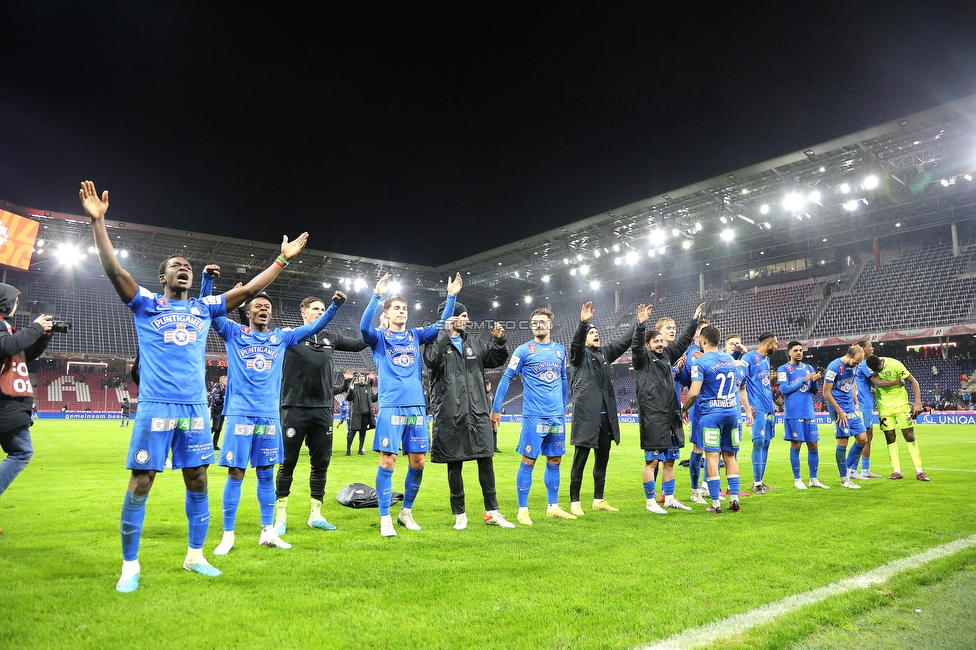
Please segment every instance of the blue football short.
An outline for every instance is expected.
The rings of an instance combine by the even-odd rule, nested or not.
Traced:
[[[218,462],[220,466],[246,469],[249,463],[251,467],[266,467],[281,463],[284,457],[283,441],[279,418],[255,418],[237,415],[228,415],[225,420],[224,439]]]
[[[842,429],[836,421],[834,422],[835,430],[835,438],[843,438],[854,437],[867,431],[861,416],[856,417],[851,413],[847,413],[847,426],[846,430]]]
[[[521,431],[518,447],[516,451],[526,457],[535,459],[542,455],[546,457],[560,457],[564,455],[566,450],[565,437],[565,420],[563,416],[547,418],[528,416],[523,416]]]
[[[127,459],[126,469],[163,471],[167,457],[172,449],[172,468],[177,469],[197,467],[213,463],[215,459],[208,407],[205,403],[192,405],[141,401],[134,421]]]
[[[783,439],[792,442],[819,442],[820,437],[817,425],[814,420],[806,419],[785,419],[784,424],[785,431]]]
[[[373,451],[399,454],[402,446],[403,453],[427,453],[430,448],[430,438],[425,407],[388,407],[379,409],[373,444]]]
[[[738,417],[732,413],[727,415],[709,416],[702,417],[699,426],[703,443],[701,447],[707,452],[717,453],[721,451],[733,453],[738,451],[741,441],[741,432],[738,425]]]
[[[645,450],[645,462],[657,461],[664,462],[674,461],[680,459],[680,448],[670,448],[672,449],[656,450]]]
[[[761,411],[756,411],[754,415],[754,422],[752,426],[752,439],[772,440],[774,438],[775,422],[775,418],[774,414]]]

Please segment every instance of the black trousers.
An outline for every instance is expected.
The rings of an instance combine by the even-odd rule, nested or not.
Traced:
[[[486,511],[497,510],[498,506],[496,494],[495,480],[492,457],[475,459],[478,465],[478,476],[482,491]],[[456,515],[465,513],[465,498],[462,473],[463,461],[452,461],[448,464],[448,479],[450,491],[450,501],[452,513]]]
[[[347,453],[350,453],[352,444],[355,439],[357,432],[359,435],[359,452],[362,452],[364,448],[364,444],[366,433],[368,429],[368,423],[367,418],[361,418],[360,430],[350,429],[347,422],[347,444],[346,449]]]
[[[603,500],[606,478],[606,471],[609,459],[612,439],[611,434],[611,428],[607,414],[603,414],[601,424],[598,441],[598,445],[595,450],[595,464],[593,469],[594,489],[594,500]],[[586,464],[591,448],[576,446],[571,470],[570,491],[570,502],[580,502],[580,493]]]
[[[309,481],[311,498],[323,501],[328,469],[332,454],[332,443],[333,409],[327,408],[283,407],[281,411],[281,425],[283,433],[284,459],[278,470],[276,477],[276,498],[289,497],[293,476],[293,471],[297,464],[303,444],[306,440],[309,448],[311,469]]]
[[[216,449],[217,448],[224,421],[224,416],[221,414],[211,414],[212,423],[213,445]]]

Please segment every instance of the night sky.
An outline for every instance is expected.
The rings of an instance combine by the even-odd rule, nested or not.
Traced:
[[[437,265],[976,92],[976,14],[972,2],[716,3],[631,3],[567,2],[520,6],[438,4],[419,9],[411,3],[328,3],[331,8],[234,3],[221,10],[200,2],[6,2],[0,4],[0,199],[35,208],[78,213],[77,182],[89,178],[112,193],[109,218],[268,241],[308,229],[311,247],[349,254]]]

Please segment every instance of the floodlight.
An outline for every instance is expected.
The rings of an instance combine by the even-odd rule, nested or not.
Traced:
[[[703,227],[701,223],[696,221],[695,228],[697,231],[701,231]]]
[[[631,251],[629,252],[628,252],[626,256],[626,260],[629,264],[633,264],[636,263],[637,259],[637,255],[635,252]]]
[[[942,179],[941,178],[940,183],[943,187],[948,187],[950,183],[949,182],[947,179]]]
[[[806,201],[798,192],[792,192],[785,197],[783,201],[783,207],[791,212],[796,213],[804,208]]]
[[[840,189],[842,193],[846,194],[850,192],[850,188],[849,184],[845,183],[841,184]]]
[[[497,301],[493,301],[492,303],[492,307],[494,308],[498,308],[499,307],[499,303]]]
[[[589,283],[591,290],[596,290],[598,289],[600,285],[599,281],[594,280]]]
[[[577,274],[577,270],[576,268],[572,268],[570,272],[571,276],[575,276]]]
[[[693,244],[692,240],[686,240],[682,242],[682,248],[686,250],[687,250],[691,248]]]
[[[616,257],[614,260],[614,264],[616,265],[620,265],[622,261],[622,258],[620,257]]]
[[[547,283],[550,281],[550,276],[548,275],[543,275],[541,278],[542,282]]]
[[[767,204],[762,204],[760,208],[760,213],[764,215],[765,215],[769,213],[769,205]]]
[[[856,200],[851,200],[843,203],[843,208],[848,211],[854,211],[860,206],[860,202]]]
[[[587,274],[589,270],[589,266],[587,265],[581,265],[579,268],[580,272],[583,276]]]
[[[729,242],[734,239],[734,231],[730,229],[726,229],[721,232],[720,236],[723,241]]]
[[[613,251],[615,252],[619,252],[620,249],[619,244],[614,244],[613,247]]]
[[[524,302],[527,304],[531,304],[532,300],[532,296],[528,295],[526,295],[524,299]]]
[[[864,188],[869,190],[873,189],[877,187],[879,183],[878,177],[874,175],[869,175],[871,176],[866,177],[863,183]]]
[[[818,203],[821,201],[821,193],[817,190],[815,190],[810,193],[808,197],[811,202]]]
[[[328,289],[332,287],[331,283],[327,282],[323,282],[322,284],[323,288]]]

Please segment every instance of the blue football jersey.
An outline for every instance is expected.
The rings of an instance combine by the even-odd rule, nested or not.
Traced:
[[[851,413],[857,410],[857,405],[854,394],[856,367],[844,364],[841,357],[832,361],[828,366],[824,375],[824,383],[832,383],[831,395],[844,413]]]
[[[523,386],[523,416],[538,417],[562,417],[565,413],[567,390],[567,357],[564,345],[551,341],[545,345],[532,340],[519,346],[514,352],[497,390],[492,410],[499,413],[510,381],[516,375],[521,375]]]
[[[742,359],[747,365],[746,389],[748,401],[756,412],[774,413],[774,407],[771,389],[770,366],[769,358],[754,351],[745,354]]]
[[[132,310],[138,340],[140,359],[140,373],[139,402],[158,402],[182,404],[206,404],[205,359],[206,341],[212,320],[226,315],[226,303],[223,296],[213,296],[183,300],[170,300],[139,285],[136,296],[126,304]]]
[[[807,373],[813,373],[814,369],[809,364],[801,363],[799,365],[785,364],[779,367],[777,376],[780,390],[784,397],[784,419],[814,419],[813,395],[816,391],[815,381],[804,379]]]
[[[228,379],[223,414],[259,418],[278,418],[282,370],[286,348],[295,345],[326,327],[334,316],[339,306],[331,302],[329,308],[313,322],[295,329],[276,329],[259,332],[225,318],[219,318],[214,321],[214,328],[224,340],[228,359]]]
[[[858,401],[865,418],[874,410],[874,392],[870,377],[875,374],[867,365],[865,359],[858,364],[855,377]]]
[[[736,362],[729,354],[719,351],[710,351],[692,361],[691,372],[691,382],[702,382],[697,401],[699,417],[703,419],[709,416],[733,415],[738,419],[739,409],[738,389],[742,379],[737,383]],[[742,370],[737,374],[742,378]]]
[[[449,318],[453,315],[456,296],[448,295],[442,319],[427,327],[407,329],[402,332],[376,329],[371,325],[381,298],[374,293],[364,312],[360,325],[363,340],[372,349],[374,362],[377,369],[379,386],[378,401],[380,408],[403,407],[425,407],[426,403],[423,391],[421,345],[435,339],[444,324],[444,319]]]

